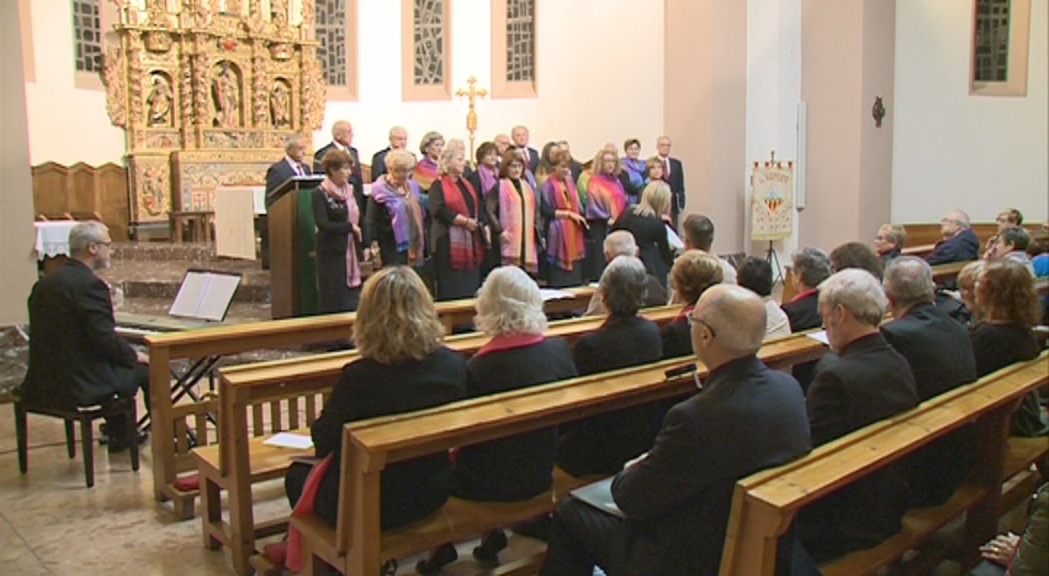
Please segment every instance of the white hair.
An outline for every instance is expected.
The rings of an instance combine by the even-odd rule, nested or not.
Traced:
[[[305,143],[303,137],[299,134],[292,134],[285,139],[284,144],[284,149],[285,153],[290,154],[290,152],[293,147],[300,146],[305,147]]]
[[[901,256],[891,261],[885,272],[883,285],[885,293],[899,306],[908,307],[921,303],[930,303],[935,301],[935,287],[930,266],[924,259],[912,256]]]
[[[73,226],[69,233],[68,240],[71,256],[79,256],[85,254],[90,243],[101,243],[108,229],[106,225],[97,221],[91,220],[80,222]]]
[[[835,273],[819,285],[819,303],[821,308],[826,307],[832,308],[841,305],[856,319],[871,326],[878,326],[884,317],[888,303],[880,282],[868,270],[850,268]]]
[[[522,270],[515,266],[504,266],[494,270],[490,273],[482,286],[476,302],[477,315],[474,320],[476,328],[490,336],[512,333],[539,334],[547,329],[547,319],[543,310],[543,300],[537,284]]]
[[[609,233],[606,237],[604,241],[603,247],[606,257],[613,259],[619,256],[637,256],[638,249],[636,241],[631,233],[625,230],[620,230]]]

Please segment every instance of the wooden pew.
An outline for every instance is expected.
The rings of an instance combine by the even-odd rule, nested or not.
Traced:
[[[966,512],[963,561],[971,563],[978,558],[978,546],[995,534],[1003,481],[1007,480],[1006,447],[1011,413],[1025,393],[1049,382],[1049,351],[1033,361],[1018,364],[924,402],[916,408],[868,426],[822,446],[800,460],[755,474],[737,483],[726,539],[720,574],[773,575],[777,538],[788,528],[797,511],[809,503],[891,463],[896,462],[927,443],[970,422],[975,422],[978,437],[977,460],[972,477],[942,506],[910,510],[904,518],[902,531],[876,547],[854,552],[820,567],[824,575],[869,575],[899,559],[906,551],[918,547],[948,522]],[[1010,466],[1023,467],[1015,462]]]
[[[196,465],[190,453],[189,435],[195,437],[197,446],[208,445],[208,422],[220,409],[214,397],[198,402],[175,405],[172,399],[172,376],[176,377],[176,386],[184,388],[193,385],[212,370],[223,356],[263,349],[285,348],[347,339],[355,316],[354,312],[337,314],[227,325],[183,332],[146,336],[150,360],[151,439],[153,466],[154,496],[159,501],[172,500],[175,513],[181,519],[193,518],[193,503],[198,490],[180,490],[175,485],[178,474],[194,470]],[[474,299],[438,302],[436,307],[445,327],[469,323],[474,315]],[[594,292],[593,287],[579,287],[565,290],[572,298],[548,301],[545,307],[550,314],[585,308]],[[171,369],[172,361],[181,359],[194,361],[187,374],[174,375]]]
[[[907,234],[906,244],[902,250],[902,254],[924,257],[931,253],[938,241],[942,239],[940,224],[936,223],[913,223],[903,224]],[[990,238],[996,235],[998,230],[996,223],[974,223],[969,226],[979,239],[981,255],[984,247]],[[1030,234],[1039,228],[1040,224],[1024,224]]]
[[[939,284],[947,283],[953,281],[961,270],[972,261],[960,261],[936,265],[932,266],[932,274],[934,283]]]
[[[272,522],[255,523],[251,489],[252,485],[283,476],[293,455],[312,455],[312,449],[298,452],[262,444],[266,436],[284,430],[294,430],[310,426],[319,414],[324,398],[335,383],[345,365],[359,358],[358,351],[346,351],[220,368],[219,398],[218,444],[193,449],[200,476],[202,529],[205,547],[216,549],[223,546],[230,548],[237,574],[251,573],[248,560],[254,550],[254,540],[285,530],[287,518]],[[595,330],[606,320],[598,316],[551,322],[546,335],[566,338],[570,341]],[[448,347],[470,357],[490,338],[479,333],[450,336],[445,342]],[[669,323],[680,314],[681,306],[666,306],[643,310],[642,315],[660,324]],[[221,493],[228,490],[229,520],[222,521]],[[270,417],[269,426],[265,425],[265,415]]]
[[[460,402],[424,411],[347,424],[344,430],[338,526],[333,528],[312,514],[290,520],[303,534],[304,574],[321,574],[323,563],[334,565],[339,572],[356,576],[376,574],[384,560],[406,556],[445,542],[464,541],[487,531],[546,513],[570,490],[589,479],[579,480],[557,471],[552,491],[528,501],[512,503],[474,502],[453,498],[436,514],[401,528],[380,532],[379,481],[383,468],[392,463],[469,444],[487,441],[648,402],[690,393],[696,389],[690,375],[668,380],[665,371],[689,359],[682,358]],[[820,357],[827,348],[803,334],[769,341],[758,354],[770,366],[781,368]],[[519,573],[534,573],[536,565],[526,562]],[[706,368],[698,365],[701,376],[706,374]]]

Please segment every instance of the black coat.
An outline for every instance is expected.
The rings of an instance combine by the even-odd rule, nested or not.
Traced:
[[[925,401],[963,384],[976,380],[976,365],[966,329],[933,304],[924,303],[912,307],[902,317],[883,325],[881,331],[891,346],[906,358],[915,378],[919,400]],[[976,447],[976,436],[971,426],[966,426],[918,451],[908,459],[911,500],[911,506],[935,505],[945,502],[967,476],[973,464]]]
[[[685,190],[685,181],[682,164],[680,160],[672,157],[669,158],[670,170],[667,181],[672,193],[672,214],[678,214],[684,210],[686,201]]]
[[[357,149],[349,146],[348,150],[353,162],[349,183],[353,186],[353,193],[359,208],[359,212],[362,216],[361,220],[363,221],[363,215],[367,205],[363,185],[363,178],[359,155]],[[322,165],[322,160],[325,154],[332,149],[336,148],[335,143],[333,142],[316,151],[314,155],[313,172],[317,174],[325,174]]]
[[[391,148],[389,146],[375,153],[372,158],[370,177],[373,183],[381,176],[386,173],[385,157],[390,152]]]
[[[613,226],[613,230],[625,230],[631,233],[639,249],[639,256],[649,274],[655,277],[665,289],[670,267],[673,263],[673,254],[668,244],[666,224],[659,216],[643,216],[635,214],[632,208],[628,208],[618,219]]]
[[[324,457],[334,452],[334,461],[321,482],[315,505],[318,515],[334,525],[337,517],[341,451],[344,424],[357,420],[424,409],[466,398],[466,363],[462,355],[442,346],[420,361],[409,361],[390,365],[363,358],[346,365],[328,400],[320,417],[314,422],[311,430],[317,457]],[[442,506],[450,492],[451,464],[446,453],[442,452],[388,465],[381,475],[381,525],[384,529],[401,525],[426,516]]]
[[[1001,324],[981,323],[974,327],[970,334],[971,344],[976,363],[977,377],[982,377],[1017,362],[1030,360],[1038,356],[1039,350],[1037,341],[1030,329],[1016,324]]]
[[[821,327],[823,323],[818,310],[818,292],[815,292],[796,301],[784,303],[781,307],[786,314],[791,327],[791,331],[795,333]],[[792,374],[799,383],[803,391],[807,391],[814,377],[816,361],[799,364],[792,367]]]
[[[806,398],[813,443],[818,446],[875,422],[915,407],[919,402],[914,378],[906,359],[892,348],[878,332],[852,341],[838,354],[829,353],[818,362],[815,376]],[[890,465],[807,506],[799,515],[798,529],[804,545],[817,562],[832,558],[851,550],[870,546],[897,532],[908,502],[906,467],[902,462]]]
[[[675,358],[685,356],[690,356],[694,353],[692,348],[691,339],[691,331],[687,317],[681,317],[663,326],[661,330],[662,354],[662,358]]]
[[[22,385],[23,398],[30,404],[63,408],[92,405],[110,399],[116,392],[133,391],[137,386],[134,373],[138,356],[127,342],[116,334],[111,297],[107,286],[87,265],[71,258],[66,265],[38,281],[33,288],[28,302],[31,338],[29,350],[29,368]]]
[[[599,415],[567,425],[559,448],[558,463],[564,470],[576,476],[596,473],[612,474],[620,470],[625,462],[650,448],[659,429],[663,414],[660,402],[652,403]],[[651,320],[638,316],[626,317],[610,316],[599,329],[578,339],[572,352],[580,375],[593,374],[658,361],[662,355],[659,327]]]
[[[979,241],[972,229],[966,228],[952,237],[941,240],[937,242],[932,252],[926,257],[926,261],[931,265],[941,264],[959,261],[976,260],[979,256]]]
[[[727,362],[710,373],[702,392],[674,406],[668,413],[653,446],[645,459],[618,474],[612,485],[613,498],[628,518],[619,526],[611,575],[717,575],[736,481],[763,469],[785,463],[808,453],[812,447],[805,412],[805,401],[796,383],[785,373],[769,369],[753,355]]]
[[[281,158],[280,160],[269,167],[266,174],[266,196],[265,201],[267,209],[271,206],[273,201],[271,194],[282,184],[289,179],[298,175],[293,168],[288,162],[286,158]],[[312,171],[309,165],[305,162],[301,164],[304,175],[311,175]]]
[[[497,500],[512,501],[530,498],[549,489],[557,448],[557,428],[553,427],[519,434],[514,436],[461,448],[456,458],[452,491],[455,496],[474,500]],[[568,344],[562,338],[548,338],[539,343],[523,347],[494,351],[474,356],[466,365],[469,373],[468,392],[471,397],[483,396],[571,378],[577,375]]]

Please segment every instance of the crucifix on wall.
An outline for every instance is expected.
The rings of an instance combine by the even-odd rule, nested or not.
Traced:
[[[468,111],[466,119],[466,127],[469,133],[469,147],[468,156],[473,158],[474,150],[475,133],[477,128],[477,116],[475,108],[475,99],[479,97],[483,98],[488,94],[487,90],[476,86],[477,82],[476,78],[471,75],[467,81],[467,88],[459,88],[456,93],[457,97],[468,97]]]

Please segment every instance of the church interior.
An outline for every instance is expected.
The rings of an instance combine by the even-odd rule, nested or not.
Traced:
[[[770,263],[773,303],[787,303],[807,289],[793,281],[795,256],[809,246],[828,252],[848,242],[875,246],[890,223],[908,230],[902,254],[927,257],[954,211],[961,210],[982,246],[998,236],[1001,211],[1016,208],[1031,238],[1049,228],[1049,5],[1043,0],[131,0],[2,0],[0,12],[0,405],[0,574],[289,574],[265,550],[285,541],[291,508],[285,495],[284,473],[302,448],[263,445],[273,434],[306,429],[317,420],[346,357],[354,312],[325,313],[317,278],[324,274],[308,198],[324,177],[321,148],[347,150],[366,203],[395,164],[374,165],[372,155],[390,150],[398,127],[408,152],[428,159],[428,133],[462,144],[468,169],[481,145],[514,135],[513,146],[538,149],[564,140],[583,170],[597,170],[609,141],[620,157],[633,139],[643,159],[677,159],[682,190],[669,186],[675,219],[701,213],[717,226],[710,252],[738,268],[749,256]],[[500,400],[534,418],[490,417],[479,404],[462,407],[475,428],[424,413],[417,428],[377,419],[337,456],[358,475],[341,485],[340,497],[363,503],[313,551],[343,560],[342,574],[410,574],[447,533],[457,535],[458,556],[442,574],[537,574],[547,545],[509,527],[527,519],[525,508],[551,513],[550,500],[451,510],[421,526],[379,530],[378,477],[389,463],[507,434],[500,429],[530,431],[604,410],[588,396],[571,412],[564,399]],[[29,412],[27,432],[15,429],[32,343],[29,299],[35,284],[70,262],[73,226],[94,219],[108,228],[108,266],[94,271],[109,286],[117,332],[148,362],[151,407],[138,395],[136,410],[144,442],[137,450],[108,453],[95,419],[92,465],[85,468],[82,430],[67,419]],[[1029,502],[1049,472],[1049,438],[981,443],[972,482],[983,490],[953,497],[951,514],[928,507],[877,560],[859,554],[825,574],[845,574],[868,561],[871,574],[968,574],[989,531],[1024,534]],[[773,536],[730,527],[720,574],[773,574],[775,543],[804,501],[749,477],[734,495],[731,522],[744,523],[745,499]],[[1044,325],[1039,360],[1014,373],[998,404],[948,395],[970,415],[923,403],[907,416],[947,431],[968,425],[1007,437],[1000,407],[1048,384]],[[562,291],[546,306],[552,331],[578,338],[598,279],[584,276],[578,287],[539,282]],[[462,297],[436,303],[449,346],[481,354],[472,298],[479,284]],[[206,298],[193,274],[235,280],[206,328],[171,312],[190,298]],[[822,356],[804,336],[757,354],[770,367],[787,369]],[[870,426],[868,436],[847,436],[901,460],[925,441]],[[510,539],[495,568],[470,553],[487,533],[503,526]],[[867,471],[859,464],[830,481],[785,471],[774,482],[812,481],[824,495]],[[272,182],[268,174],[303,145],[303,177]],[[639,401],[593,375],[584,383],[624,406]],[[659,324],[683,319],[681,305],[641,310]],[[362,276],[377,273],[381,265],[376,242],[360,263]],[[932,266],[933,280],[953,283],[962,266]],[[662,362],[656,380],[689,389]],[[640,396],[665,402],[672,394],[637,384]],[[807,459],[847,449],[842,442],[822,446]],[[17,443],[28,433],[28,472]],[[1044,300],[1049,286],[1041,277],[1032,284]],[[303,527],[302,539],[321,538]]]

